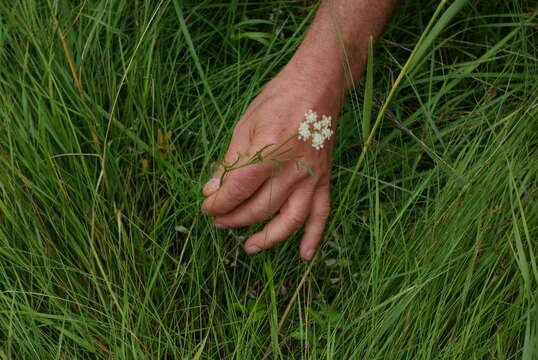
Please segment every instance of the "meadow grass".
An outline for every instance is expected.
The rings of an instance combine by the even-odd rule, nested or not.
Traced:
[[[314,1],[245,1],[101,0],[89,1],[31,0],[0,4],[0,359],[259,359],[538,359],[538,17],[533,0],[454,1],[444,5],[428,28],[438,1],[408,1],[397,11],[371,55],[367,81],[357,85],[342,109],[335,148],[331,193],[334,202],[331,224],[313,264],[304,263],[297,253],[301,232],[260,255],[246,256],[241,249],[242,240],[262,225],[231,231],[216,231],[210,218],[200,212],[201,188],[224,153],[235,123],[252,100],[293,54],[315,12]],[[413,58],[405,65],[421,36]]]

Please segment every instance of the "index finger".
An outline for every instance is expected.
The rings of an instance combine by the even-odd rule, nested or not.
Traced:
[[[261,185],[271,176],[273,165],[271,162],[263,162],[239,168],[230,172],[224,177],[223,182],[218,191],[211,195],[203,202],[202,207],[203,211],[212,216],[225,214],[234,209],[256,192]]]

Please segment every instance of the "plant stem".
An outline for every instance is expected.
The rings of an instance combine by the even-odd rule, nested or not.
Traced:
[[[266,158],[274,154],[279,150],[289,143],[293,139],[298,137],[298,133],[295,133],[284,141],[283,143],[274,149],[264,156],[260,153],[261,154],[255,153],[257,154],[253,156],[245,163],[240,165],[228,167],[223,163],[224,171],[221,176],[220,181],[220,185],[222,185],[224,177],[230,172],[241,168],[263,162],[268,161],[274,161],[276,158],[266,159]],[[293,148],[289,148],[283,152],[275,156],[281,155],[291,150]],[[293,160],[290,158],[286,160]]]

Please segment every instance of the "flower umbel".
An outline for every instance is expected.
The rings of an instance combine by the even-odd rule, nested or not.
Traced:
[[[333,130],[331,129],[332,117],[330,116],[322,115],[321,120],[318,120],[318,114],[310,109],[305,114],[305,120],[299,124],[298,135],[299,139],[306,141],[312,137],[312,145],[315,149],[319,150],[324,147],[325,141],[330,138],[333,134]]]

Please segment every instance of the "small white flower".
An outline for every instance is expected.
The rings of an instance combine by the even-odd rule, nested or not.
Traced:
[[[305,114],[305,120],[299,124],[298,134],[299,132],[299,139],[306,141],[311,137],[312,139],[312,145],[315,149],[319,150],[324,147],[325,140],[329,139],[333,134],[333,130],[331,129],[332,121],[332,117],[330,116],[322,115],[322,119],[318,121],[318,114],[310,109]]]
[[[312,146],[318,150],[322,148],[323,148],[325,138],[324,137],[321,133],[314,133],[312,136]]]
[[[307,111],[307,113],[305,113],[305,117],[306,121],[308,124],[316,122],[318,117],[317,113],[310,109],[310,110]]]
[[[302,122],[299,126],[299,131],[298,129],[299,134],[299,138],[304,141],[308,140],[308,138],[310,138],[312,134],[310,130],[309,124],[305,122]]]
[[[322,120],[320,121],[323,127],[330,127],[332,122],[332,117],[330,116],[322,115]]]
[[[331,137],[333,133],[333,131],[329,128],[323,128],[321,131],[321,133],[324,137],[325,138],[327,139]]]

